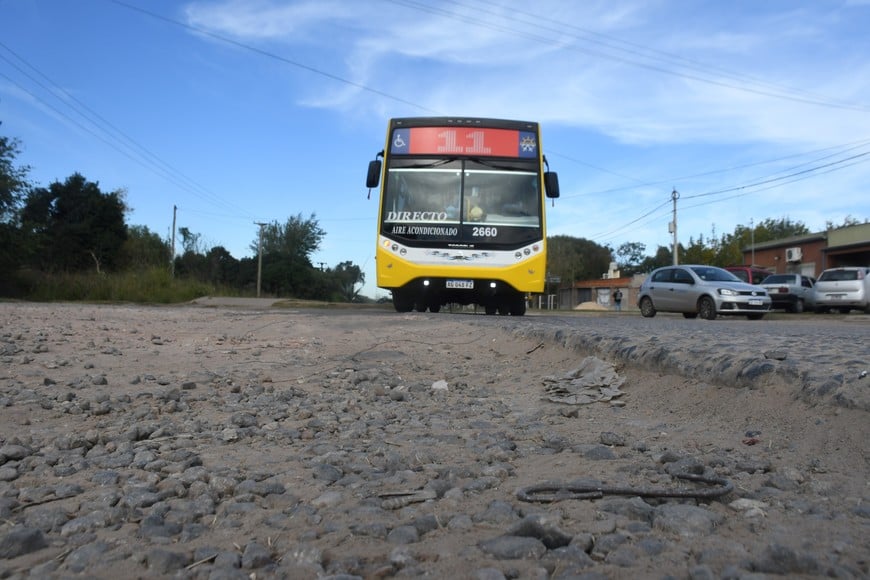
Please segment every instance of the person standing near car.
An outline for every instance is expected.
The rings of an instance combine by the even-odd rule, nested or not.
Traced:
[[[613,296],[615,306],[615,310],[618,312],[621,311],[621,304],[623,296],[621,290],[617,288]]]

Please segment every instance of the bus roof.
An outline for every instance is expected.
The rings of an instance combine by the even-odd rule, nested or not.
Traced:
[[[469,117],[409,117],[407,118],[394,118],[390,120],[390,129],[398,127],[421,127],[436,126],[477,127],[498,128],[531,131],[537,131],[539,123],[535,122],[501,119]]]

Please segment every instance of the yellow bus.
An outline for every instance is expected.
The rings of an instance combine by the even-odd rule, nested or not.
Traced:
[[[380,187],[376,260],[378,287],[391,291],[394,308],[401,313],[413,310],[438,312],[444,304],[478,304],[489,314],[524,315],[527,293],[543,293],[546,275],[545,199],[559,197],[558,176],[549,169],[541,150],[539,123],[478,118],[423,117],[390,119],[385,147],[368,166],[367,188]]]

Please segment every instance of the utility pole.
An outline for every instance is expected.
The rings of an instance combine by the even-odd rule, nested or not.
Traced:
[[[679,262],[678,257],[678,247],[677,224],[677,201],[680,195],[674,187],[672,192],[673,212],[673,218],[670,224],[669,230],[673,235],[673,265],[677,266]]]
[[[171,245],[170,268],[171,278],[174,278],[175,268],[175,237],[176,227],[177,205],[173,205],[173,218],[172,222]]]
[[[256,222],[254,224],[259,226],[258,247],[258,259],[257,282],[257,298],[260,298],[261,292],[261,285],[262,263],[262,249],[263,227],[268,224],[261,222]]]
[[[753,218],[750,219],[751,235],[751,266],[755,266],[755,257],[754,234],[754,222]]]

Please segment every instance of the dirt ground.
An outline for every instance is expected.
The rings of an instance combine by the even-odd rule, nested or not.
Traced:
[[[587,354],[520,337],[470,316],[318,311],[257,305],[158,307],[0,304],[0,557],[1,577],[88,575],[94,577],[284,577],[583,578],[862,577],[870,575],[870,512],[866,411],[802,402],[786,387],[755,389],[726,387],[614,364],[623,382],[620,396],[592,404],[568,405],[544,400],[544,384],[577,368]],[[671,476],[668,468],[681,464],[731,481],[735,491],[715,500],[660,500],[622,496],[539,503],[519,500],[517,490],[534,484],[592,481],[604,486],[698,489]],[[693,506],[710,526],[666,518],[667,505]],[[505,555],[514,536],[538,539],[546,551],[524,544],[520,554]],[[22,530],[38,530],[44,540],[33,546],[18,539]],[[545,531],[519,532],[516,526],[533,519]],[[85,517],[103,510],[108,514],[91,522]],[[155,494],[153,503],[139,499],[145,492]]]

